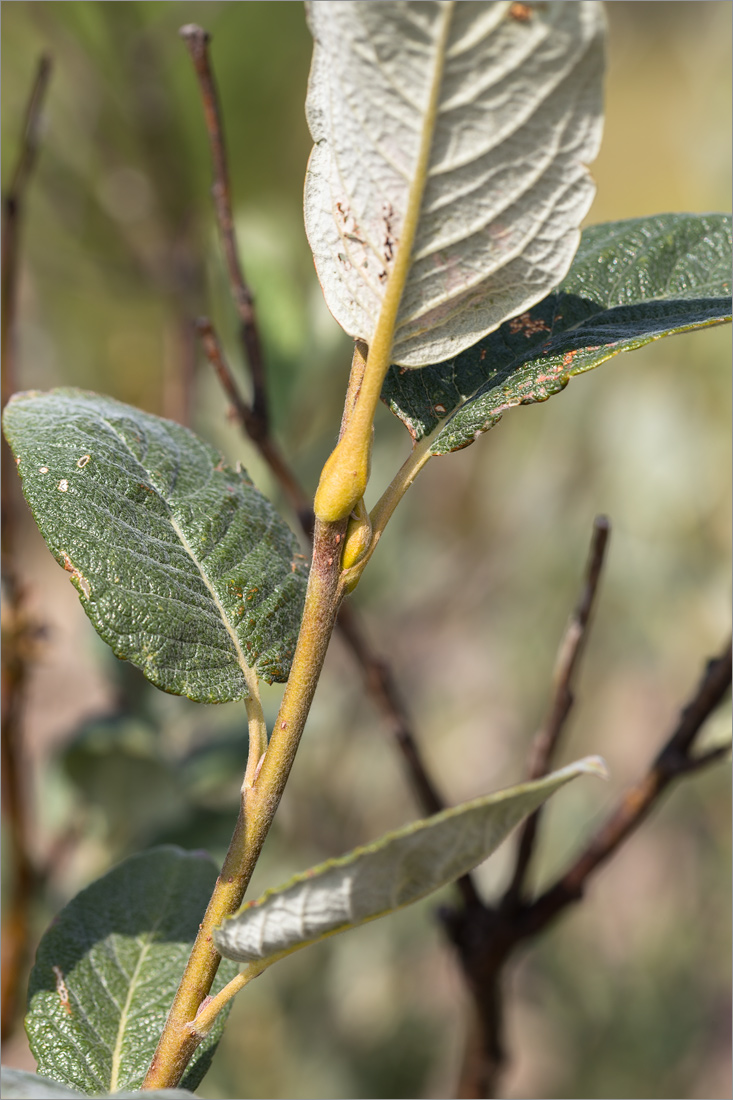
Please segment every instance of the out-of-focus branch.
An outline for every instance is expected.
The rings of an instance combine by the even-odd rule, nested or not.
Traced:
[[[723,700],[731,684],[731,643],[719,656],[709,662],[700,684],[682,710],[678,723],[645,775],[624,794],[619,804],[568,870],[536,900],[525,902],[520,897],[510,909],[502,899],[497,906],[469,906],[444,914],[445,926],[456,947],[474,1002],[474,1024],[457,1093],[459,1097],[490,1097],[498,1094],[498,1084],[507,1060],[503,1036],[504,975],[509,961],[524,942],[538,936],[571,904],[581,899],[592,874],[620,851],[624,843],[653,810],[674,779],[693,774],[730,754],[730,747],[716,747],[696,755],[692,750],[701,727]]]
[[[583,586],[578,601],[569,621],[557,654],[553,676],[552,694],[544,722],[536,734],[530,753],[527,778],[534,781],[549,772],[561,733],[574,703],[574,682],[587,635],[592,611],[603,567],[610,531],[610,524],[605,516],[597,516],[594,523]],[[541,811],[538,810],[525,821],[520,833],[514,874],[502,902],[510,910],[515,907],[522,894],[529,866],[534,852]]]
[[[254,413],[240,393],[230,367],[224,355],[218,338],[208,317],[196,320],[196,330],[200,338],[205,354],[230,402],[234,417],[267,463],[297,514],[302,527],[308,538],[312,537],[314,519],[312,509],[307,496],[287,464],[276,444],[269,434],[262,435]]]
[[[189,24],[181,28],[180,33],[186,44],[193,62],[199,85],[210,146],[214,179],[212,191],[218,227],[227,267],[230,285],[239,317],[241,339],[252,381],[253,393],[250,424],[248,432],[253,440],[266,439],[269,433],[269,418],[264,360],[252,293],[245,280],[235,238],[227,158],[218,93],[209,60],[208,46],[211,36],[198,25]]]
[[[2,1038],[8,1037],[15,1024],[22,975],[29,951],[29,913],[35,878],[28,833],[28,787],[24,769],[22,738],[22,719],[26,681],[35,651],[40,628],[27,617],[23,588],[17,573],[19,493],[12,454],[2,439],[2,518],[1,531],[3,598],[2,625],[2,807],[7,826],[11,872],[8,877],[7,900],[2,929],[2,982],[1,986]],[[50,57],[43,56],[39,61],[26,109],[21,147],[2,201],[1,311],[2,401],[3,407],[17,386],[13,339],[23,207],[37,152],[41,113],[51,69]]]
[[[625,793],[618,806],[575,862],[558,881],[524,909],[519,924],[522,939],[535,934],[544,927],[564,908],[582,897],[589,877],[615,854],[628,837],[639,827],[674,780],[697,771],[725,757],[731,749],[717,747],[698,756],[692,752],[696,738],[702,726],[723,700],[731,684],[731,646],[730,641],[720,655],[709,661],[704,675],[694,694],[683,708],[677,725],[645,775]]]

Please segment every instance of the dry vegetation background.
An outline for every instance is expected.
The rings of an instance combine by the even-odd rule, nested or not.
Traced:
[[[390,657],[409,702],[428,764],[452,802],[517,781],[547,695],[554,653],[577,588],[594,514],[605,511],[614,523],[609,562],[562,762],[596,750],[605,756],[613,777],[605,787],[588,779],[560,795],[548,816],[537,880],[560,868],[626,784],[644,768],[729,628],[730,466],[729,329],[677,337],[611,361],[545,404],[510,411],[498,428],[468,450],[434,461],[407,496],[355,597],[375,646]],[[2,152],[6,179],[37,57],[48,50],[54,60],[40,157],[28,200],[16,336],[21,388],[81,385],[184,421],[245,465],[261,488],[280,501],[278,487],[226,417],[226,403],[192,339],[190,317],[211,311],[236,364],[235,322],[212,221],[208,151],[193,74],[176,28],[194,20],[208,28],[227,124],[239,240],[263,325],[277,435],[310,492],[335,436],[350,357],[349,345],[324,307],[302,228],[302,183],[310,143],[302,111],[311,46],[300,3],[128,2],[6,3],[2,31]],[[514,1058],[504,1095],[516,1097],[724,1097],[730,1094],[730,907],[729,780],[726,766],[686,780],[595,882],[587,898],[526,954],[513,975],[508,1028]],[[47,631],[30,684],[25,726],[28,781],[34,800],[33,850],[41,861],[54,851],[50,876],[31,916],[34,940],[57,909],[85,884],[132,850],[166,841],[223,853],[231,828],[245,752],[241,706],[203,707],[159,693],[106,651],[29,519],[21,559],[32,607]],[[453,959],[434,919],[435,899],[284,961],[238,999],[203,1097],[446,1097],[451,1093],[463,1037],[463,995]],[[726,210],[730,191],[731,4],[725,2],[611,3],[606,131],[591,222],[673,211]],[[292,778],[255,882],[256,890],[416,816],[402,767],[347,651],[335,640]],[[381,410],[372,485],[383,486],[408,449],[402,426]],[[478,873],[488,897],[503,882],[510,847]],[[4,1049],[4,1062],[33,1068],[21,1032]],[[264,694],[271,717],[279,694],[275,687]],[[727,713],[708,732],[725,733]]]

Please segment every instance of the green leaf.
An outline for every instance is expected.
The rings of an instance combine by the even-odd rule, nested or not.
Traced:
[[[102,396],[67,388],[45,393],[20,393],[11,399],[4,414],[4,431],[16,458],[25,494],[43,536],[56,559],[70,574],[89,619],[117,656],[135,663],[160,689],[202,702],[221,702],[248,697],[255,689],[256,679],[286,681],[302,612],[307,571],[294,535],[242,470],[227,467],[219,454],[186,428]]]
[[[139,1088],[154,1052],[216,878],[217,867],[205,853],[187,853],[171,846],[133,856],[82,891],[64,908],[43,937],[31,975],[26,1030],[40,1072],[88,1094]],[[194,1089],[207,1070],[225,1023],[226,1012],[217,1018],[212,1032],[199,1047],[181,1083],[185,1088]],[[216,992],[237,973],[237,967],[228,963],[221,965],[212,992]]]
[[[85,1096],[82,1092],[64,1087],[55,1081],[28,1071],[14,1069],[2,1066],[0,1073],[0,1089],[3,1099],[14,1100],[63,1100]]]
[[[594,2],[527,3],[473,2],[354,3],[331,0],[308,4],[308,17],[315,43],[306,110],[314,143],[305,184],[305,224],[326,301],[337,322],[351,335],[373,344],[383,310],[394,333],[393,362],[415,368],[455,355],[508,318],[541,300],[565,275],[578,244],[580,224],[596,190],[586,166],[597,154],[601,134],[604,19],[601,5]]]
[[[566,280],[547,298],[455,358],[415,373],[393,366],[386,377],[381,396],[417,440],[430,436],[430,454],[439,455],[465,447],[496,424],[509,407],[544,400],[563,389],[570,377],[592,369],[621,352],[632,350],[662,337],[726,322],[731,318],[731,220],[729,215],[670,214],[594,226],[584,231],[578,252]]]
[[[27,1071],[3,1067],[0,1071],[0,1092],[4,1100],[64,1100],[82,1097],[88,1095],[73,1089],[69,1089],[52,1080]],[[102,1100],[126,1100],[133,1097],[141,1097],[152,1100],[185,1100],[194,1096],[191,1091],[180,1089],[163,1089],[161,1090],[130,1091],[100,1094],[95,1094]]]
[[[464,874],[488,857],[511,830],[565,783],[583,773],[606,776],[605,764],[597,757],[588,757],[538,780],[474,800],[386,835],[372,844],[311,869],[244,906],[214,932],[215,944],[224,957],[243,962],[265,959],[317,941],[334,932],[343,931],[413,903]]]

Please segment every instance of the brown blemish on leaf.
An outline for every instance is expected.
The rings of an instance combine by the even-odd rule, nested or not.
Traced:
[[[62,479],[58,484],[57,489],[61,492],[67,492],[69,487],[67,479]]]
[[[61,1004],[68,1015],[72,1015],[72,1010],[68,990],[63,977],[63,974],[59,966],[53,964],[52,969],[56,979],[56,990]]]
[[[46,466],[40,466],[38,472],[42,474],[45,474],[49,472],[49,468]],[[16,459],[16,465],[19,463],[19,459]]]
[[[77,467],[82,468],[87,465],[91,457],[88,453],[80,458],[77,462]]]
[[[523,332],[527,339],[538,332],[546,331],[551,333],[551,329],[543,319],[533,319],[530,313],[528,312],[516,317],[509,322],[509,329],[512,334]]]
[[[526,23],[530,21],[532,17],[532,11],[529,4],[517,2],[513,2],[510,7],[508,16],[518,22]]]
[[[91,593],[91,587],[88,580],[84,577],[78,569],[74,567],[67,553],[63,552],[63,566],[64,570],[70,573],[78,582],[85,596],[88,598]]]

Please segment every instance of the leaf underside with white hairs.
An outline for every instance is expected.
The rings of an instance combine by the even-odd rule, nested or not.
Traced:
[[[6,1100],[74,1100],[90,1095],[87,1093],[68,1088],[49,1078],[27,1071],[3,1066],[1,1073],[0,1095]],[[134,1097],[144,1100],[190,1100],[196,1095],[188,1089],[169,1089],[139,1090],[99,1093],[92,1094],[99,1100],[130,1100]]]
[[[551,3],[355,2],[312,0],[307,12],[315,43],[306,109],[314,143],[304,188],[306,229],[329,310],[348,333],[370,343],[403,237],[408,248],[413,225],[412,263],[406,265],[391,360],[401,366],[418,367],[454,356],[511,317],[543,298],[565,276],[579,241],[578,228],[593,199],[594,186],[586,166],[597,154],[602,129],[603,6],[584,0]]]
[[[336,931],[342,931],[411,904],[465,874],[488,857],[515,826],[567,782],[584,773],[606,776],[605,764],[599,757],[587,757],[538,780],[486,796],[411,824],[341,858],[315,867],[246,905],[214,931],[214,943],[224,957],[242,962],[265,959],[316,941]]]
[[[4,432],[14,453],[26,498],[49,549],[70,575],[89,619],[117,656],[135,663],[158,688],[202,702],[224,702],[247,697],[256,691],[256,679],[286,681],[301,619],[308,570],[293,533],[243,470],[229,468],[213,448],[184,427],[102,396],[68,388],[46,393],[19,393],[8,403],[3,418]]]

